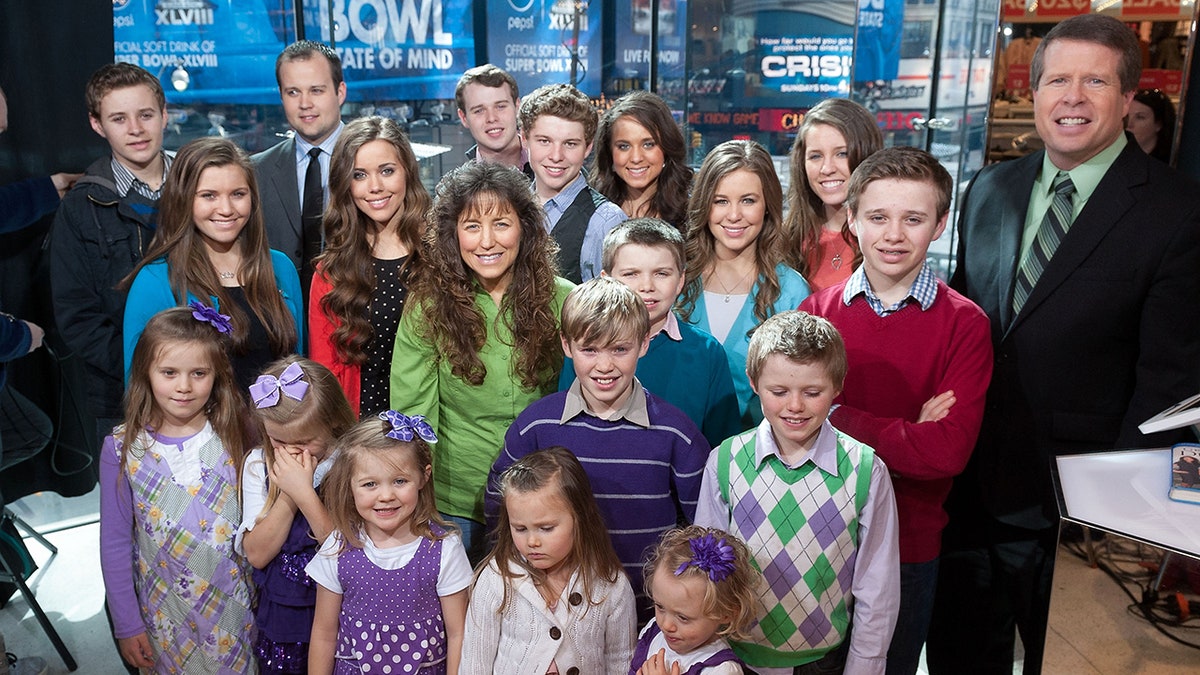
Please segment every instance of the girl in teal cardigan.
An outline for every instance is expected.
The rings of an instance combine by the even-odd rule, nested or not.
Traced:
[[[809,293],[809,287],[799,273],[782,263],[782,190],[770,156],[764,147],[752,141],[727,141],[710,151],[696,177],[689,203],[685,245],[687,256],[684,289],[677,308],[682,319],[713,335],[724,345],[734,383],[744,428],[752,428],[762,420],[761,406],[746,374],[746,359],[751,333],[762,321],[779,312],[796,308]]]

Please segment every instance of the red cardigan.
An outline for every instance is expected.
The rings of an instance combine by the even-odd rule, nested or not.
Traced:
[[[963,472],[979,434],[993,362],[989,320],[979,307],[938,280],[937,298],[927,311],[914,302],[883,318],[876,315],[863,296],[855,297],[849,306],[841,302],[845,281],[806,298],[798,308],[826,318],[839,330],[845,343],[849,368],[838,408],[829,416],[833,426],[875,449],[891,473],[899,516],[900,558],[903,563],[927,562],[939,556],[942,531],[949,519],[943,507],[955,476]],[[945,418],[937,422],[915,423],[925,400],[951,389],[957,399]]]
[[[344,392],[356,418],[360,413],[361,389],[361,370],[359,365],[346,363],[340,360],[332,340],[332,334],[341,323],[327,315],[320,309],[320,301],[333,287],[324,277],[318,264],[311,283],[308,307],[309,341],[309,355],[311,359],[327,367],[335,376]]]

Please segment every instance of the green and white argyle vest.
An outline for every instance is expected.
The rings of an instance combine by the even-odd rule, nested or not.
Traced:
[[[858,546],[858,520],[867,501],[874,450],[841,433],[837,432],[837,474],[826,473],[810,461],[791,470],[773,453],[760,466],[755,463],[756,428],[722,442],[718,449],[717,475],[720,493],[730,508],[731,532],[744,540],[751,550],[754,565],[763,573],[764,582],[759,589],[759,621],[751,628],[749,641],[731,643],[735,652],[749,664],[772,667],[796,666],[817,660],[843,642],[852,609],[851,589]]]

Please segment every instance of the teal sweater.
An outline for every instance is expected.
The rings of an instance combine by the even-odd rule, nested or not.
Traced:
[[[713,448],[725,439],[743,431],[733,381],[724,349],[715,338],[693,326],[680,321],[678,325],[682,340],[677,342],[661,332],[651,340],[647,353],[639,359],[636,376],[647,390],[684,412],[702,432]],[[566,391],[576,378],[572,360],[567,357],[559,382],[559,391]]]

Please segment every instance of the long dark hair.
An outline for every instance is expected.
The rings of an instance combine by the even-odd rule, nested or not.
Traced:
[[[613,169],[612,152],[612,133],[616,122],[623,117],[629,117],[648,131],[664,154],[664,166],[656,182],[656,190],[650,199],[651,213],[629,215],[633,217],[643,215],[657,217],[681,229],[685,222],[689,190],[694,173],[687,163],[687,146],[681,130],[664,100],[656,94],[645,91],[632,91],[619,98],[600,119],[595,142],[595,165],[589,177],[589,185],[620,206],[628,196],[628,187]]]
[[[476,387],[483,383],[487,371],[479,355],[490,330],[474,300],[478,287],[476,276],[463,260],[458,241],[458,220],[463,214],[490,211],[508,204],[515,212],[520,225],[520,240],[511,283],[500,302],[499,315],[513,336],[513,373],[527,390],[548,386],[562,362],[557,319],[552,305],[555,291],[555,258],[558,250],[543,224],[545,215],[530,189],[528,179],[517,170],[486,162],[470,162],[448,173],[439,184],[424,238],[426,262],[420,269],[413,290],[413,305],[422,306],[425,314],[421,337],[437,347],[438,358],[448,359],[452,373]]]
[[[841,134],[846,143],[848,167],[851,173],[865,158],[883,148],[883,137],[874,116],[861,105],[847,99],[834,98],[822,101],[807,112],[797,133],[790,155],[790,186],[788,195],[789,213],[783,225],[785,261],[808,279],[814,255],[819,253],[819,242],[825,218],[825,205],[809,183],[805,166],[807,135],[816,125],[830,126]],[[842,223],[842,237],[854,253],[852,268],[861,264],[862,256],[856,237],[849,231],[848,223]]]
[[[372,259],[372,247],[369,234],[377,225],[355,205],[351,190],[357,154],[364,145],[376,140],[386,141],[395,148],[405,175],[405,193],[402,207],[395,216],[397,232],[401,241],[411,253],[400,274],[413,267],[419,254],[420,239],[431,200],[420,179],[418,162],[407,138],[397,123],[382,117],[374,116],[354,120],[346,124],[333,150],[330,171],[330,203],[326,211],[323,224],[327,248],[317,259],[319,272],[332,288],[320,301],[320,309],[337,325],[331,337],[339,359],[345,363],[362,364],[367,360],[366,347],[373,337],[368,315],[370,296],[376,282]]]
[[[238,236],[242,254],[242,264],[236,273],[242,284],[248,303],[267,333],[271,350],[277,357],[292,352],[298,341],[295,319],[285,304],[276,281],[265,229],[260,198],[254,171],[246,153],[233,142],[223,138],[212,137],[195,140],[182,147],[172,163],[159,200],[159,225],[143,259],[122,284],[126,289],[143,267],[159,259],[167,260],[169,285],[178,303],[183,306],[191,293],[208,304],[208,297],[216,297],[222,313],[229,315],[233,324],[232,345],[237,353],[244,353],[249,346],[249,319],[220,282],[194,218],[194,202],[200,178],[206,169],[236,165],[244,173],[251,195],[252,207],[246,223]]]
[[[755,243],[756,276],[758,288],[754,298],[754,314],[760,322],[769,317],[781,292],[776,266],[781,262],[781,229],[782,189],[770,155],[763,146],[753,141],[735,140],[720,144],[709,153],[696,176],[695,185],[689,204],[685,247],[687,255],[684,290],[679,301],[679,311],[687,322],[703,290],[701,275],[714,263],[716,256],[716,241],[708,222],[714,195],[721,181],[735,171],[744,170],[756,176],[761,184],[765,210],[761,231]]]

